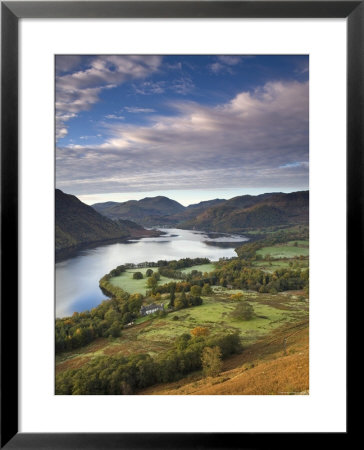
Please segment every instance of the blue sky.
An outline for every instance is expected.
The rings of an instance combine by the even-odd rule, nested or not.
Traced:
[[[65,192],[74,194],[87,203],[112,200],[121,201],[157,195],[166,195],[184,204],[215,198],[228,198],[238,195],[278,191],[289,192],[308,188],[309,127],[308,118],[309,95],[308,76],[308,56],[302,55],[263,56],[241,55],[174,56],[64,55],[56,57],[56,185]]]

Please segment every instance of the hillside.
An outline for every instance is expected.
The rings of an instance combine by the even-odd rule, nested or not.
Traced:
[[[237,232],[253,228],[259,228],[276,226],[308,223],[309,203],[309,191],[301,191],[287,194],[283,193],[264,194],[256,196],[245,195],[233,198],[215,206],[209,208],[199,214],[195,218],[186,221],[179,225],[182,228],[193,228],[204,230],[226,232]]]
[[[103,203],[99,203],[92,205],[95,210],[109,218],[114,219],[123,219],[135,221],[139,224],[144,225],[156,225],[164,222],[162,218],[165,216],[171,216],[184,210],[184,206],[175,201],[163,196],[157,196],[155,197],[149,197],[139,200],[132,200],[121,203],[109,202]]]
[[[214,206],[219,205],[227,201],[224,199],[214,199],[212,200],[199,202],[199,203],[189,205],[181,212],[168,217],[168,219],[171,223],[178,224],[194,218],[198,215],[202,213],[206,210]]]
[[[224,361],[222,373],[217,377],[204,377],[201,372],[197,372],[175,382],[152,386],[137,393],[143,395],[276,395],[309,394],[309,337],[308,320],[284,326],[252,345],[242,353],[231,357]],[[284,351],[282,342],[286,338],[286,350]]]
[[[63,193],[60,189],[56,189],[55,194],[55,217],[56,239],[56,253],[61,250],[75,248],[89,244],[110,240],[124,239],[130,237],[134,237],[147,236],[153,234],[134,222],[126,221],[113,221],[103,216],[97,212],[91,207],[83,203],[75,196]]]

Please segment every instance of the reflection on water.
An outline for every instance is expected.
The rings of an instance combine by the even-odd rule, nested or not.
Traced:
[[[213,234],[206,235],[204,232],[175,229],[162,229],[166,234],[159,237],[152,237],[126,243],[117,243],[80,251],[76,256],[56,264],[56,317],[70,316],[75,310],[79,312],[97,306],[105,297],[99,288],[98,283],[100,278],[118,265],[126,263],[138,263],[146,261],[170,260],[184,258],[206,257],[213,261],[223,257],[237,256],[234,250],[238,243],[247,239],[241,236],[231,235],[231,236],[219,234],[214,239]],[[224,243],[223,247],[207,244],[218,243]]]

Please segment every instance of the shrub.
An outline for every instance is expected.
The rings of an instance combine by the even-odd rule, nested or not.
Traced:
[[[235,309],[231,314],[232,317],[239,320],[246,320],[244,321],[251,320],[254,316],[254,311],[253,306],[248,303],[244,301],[238,304]]]
[[[209,332],[208,328],[204,327],[197,326],[199,327],[195,327],[192,331],[191,329],[191,335],[195,337],[202,336],[206,336],[210,333]]]
[[[213,347],[205,347],[203,351],[201,359],[203,370],[205,376],[210,376],[214,377],[218,376],[221,372],[222,366],[222,356],[221,349],[217,346]]]

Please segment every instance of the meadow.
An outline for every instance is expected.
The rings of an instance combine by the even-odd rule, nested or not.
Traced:
[[[109,282],[115,286],[121,288],[125,291],[131,294],[139,293],[145,295],[146,291],[148,290],[146,272],[149,268],[137,268],[133,269],[127,269],[125,272],[118,276],[110,278]],[[181,270],[181,272],[186,273],[190,273],[194,270],[197,270],[203,273],[207,272],[211,272],[216,266],[212,263],[206,264],[192,266]],[[158,285],[162,285],[171,281],[177,281],[163,276],[161,276],[159,282],[158,280]],[[143,279],[136,280],[132,278],[135,272],[141,272],[143,275]],[[158,268],[152,268],[153,271],[158,271]]]
[[[256,254],[264,258],[268,255],[273,258],[293,258],[301,256],[307,257],[309,253],[309,248],[303,245],[298,243],[301,241],[297,241],[297,246],[294,245],[294,242],[272,246],[270,247],[264,247],[257,251]],[[305,240],[300,242],[306,242]]]

